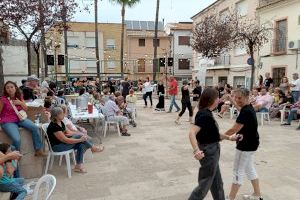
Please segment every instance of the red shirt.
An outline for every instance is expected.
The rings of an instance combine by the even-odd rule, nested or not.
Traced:
[[[178,85],[176,80],[174,79],[173,81],[169,82],[169,88],[173,88],[174,89],[169,89],[169,94],[172,95],[177,95],[178,93]]]
[[[3,96],[0,98],[0,102],[1,100],[3,104],[3,108],[1,113],[0,114],[0,124],[7,123],[15,123],[20,121],[19,117],[18,117],[9,101],[7,97]],[[22,107],[18,105],[16,105],[16,107],[18,111],[22,110]]]

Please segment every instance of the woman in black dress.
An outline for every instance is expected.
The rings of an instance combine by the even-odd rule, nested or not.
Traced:
[[[165,111],[164,105],[164,101],[165,89],[162,81],[161,80],[158,82],[157,93],[159,100],[158,104],[156,105],[156,109],[154,110],[159,111]]]
[[[185,79],[183,82],[183,85],[181,89],[182,97],[181,101],[182,105],[182,109],[177,118],[175,122],[175,123],[179,124],[179,121],[182,116],[185,112],[186,108],[188,108],[189,112],[189,122],[192,123],[193,111],[190,99],[190,93],[188,83]]]

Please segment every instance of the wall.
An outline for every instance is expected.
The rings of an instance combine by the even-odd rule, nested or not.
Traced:
[[[27,50],[25,46],[2,46],[3,50],[3,54],[4,78],[5,81],[11,80],[12,81],[17,82],[18,85],[21,85],[21,81],[22,79],[26,79],[28,74],[27,61]],[[31,62],[35,62],[34,60]]]
[[[299,10],[300,6],[300,0],[291,0],[289,1],[285,1],[281,2],[259,9],[260,22],[263,23],[268,22],[273,24],[273,27],[275,27],[275,21],[282,19],[287,18],[287,24],[288,22],[287,28],[287,46],[289,41],[300,40],[300,25],[298,21],[300,14]],[[292,74],[296,72],[300,73],[300,58],[299,60],[300,55],[297,56],[297,50],[287,50],[287,54],[278,55],[274,55],[272,51],[274,34],[272,32],[271,40],[261,48],[260,54],[261,56],[261,62],[263,63],[263,67],[257,73],[263,75],[267,72],[272,72],[273,69],[277,67],[286,67],[286,76],[292,81]],[[300,54],[300,48],[298,52]]]

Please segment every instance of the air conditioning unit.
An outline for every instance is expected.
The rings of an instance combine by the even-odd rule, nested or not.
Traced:
[[[289,41],[288,47],[291,51],[292,50],[300,49],[300,40],[295,40],[293,41]]]

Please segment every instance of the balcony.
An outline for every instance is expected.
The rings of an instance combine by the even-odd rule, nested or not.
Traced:
[[[259,0],[259,8],[267,6],[281,1],[283,0]]]
[[[214,66],[229,66],[230,64],[230,55],[221,55],[221,56],[213,58],[214,60]]]

